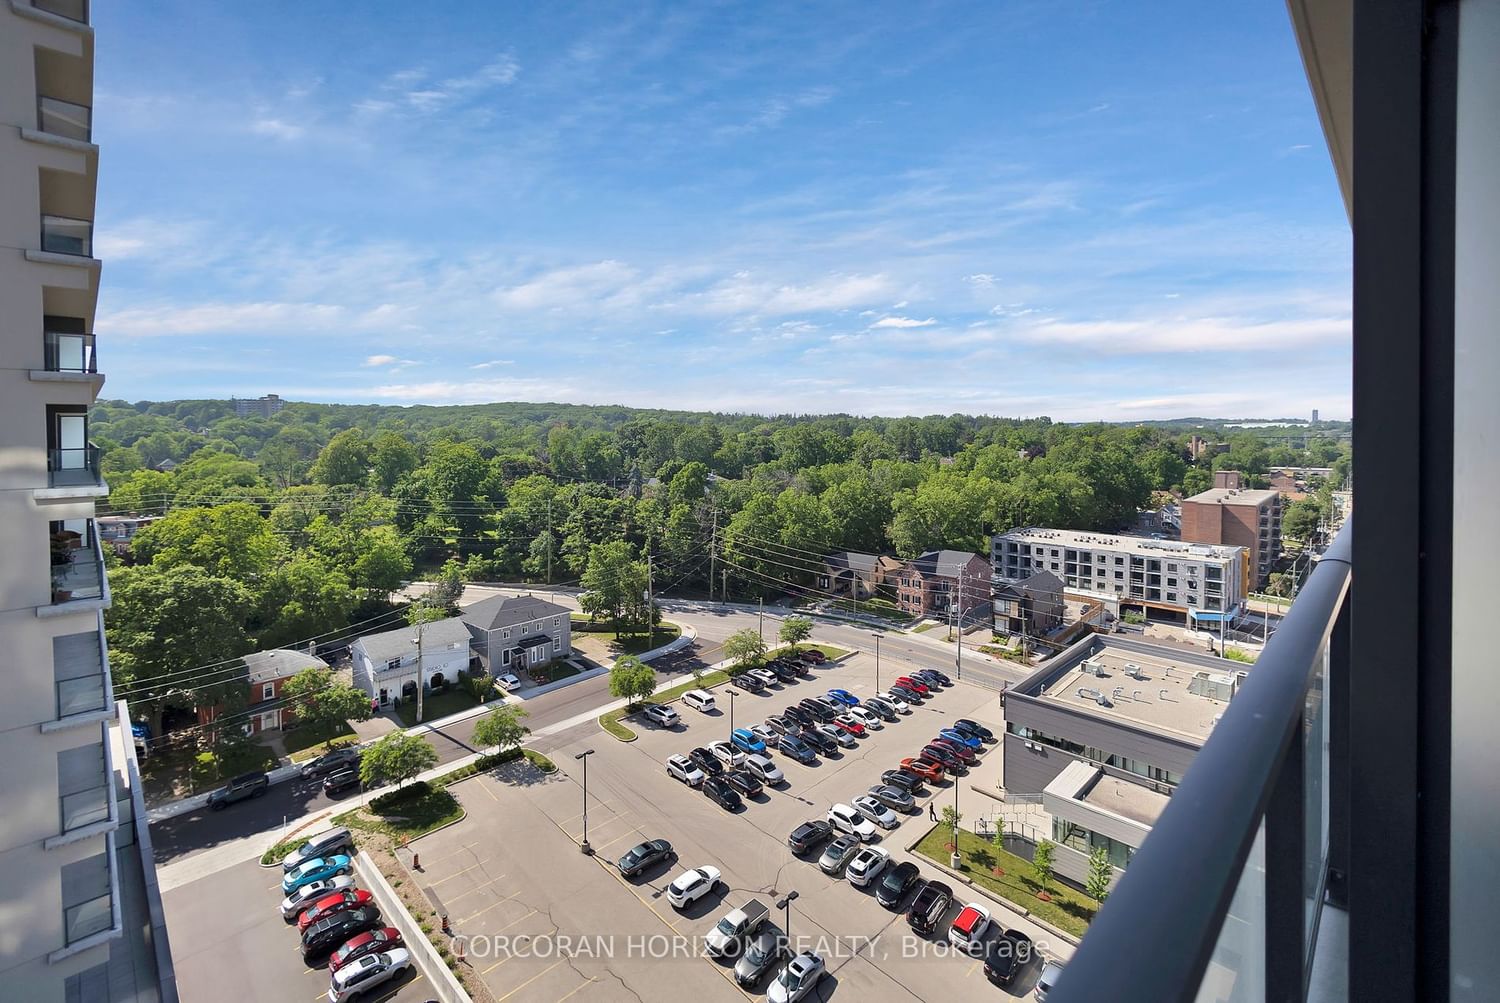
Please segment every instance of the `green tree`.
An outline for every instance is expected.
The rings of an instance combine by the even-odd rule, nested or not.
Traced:
[[[767,647],[759,632],[751,628],[744,628],[730,635],[723,644],[723,653],[738,667],[748,666],[758,661],[765,655]]]
[[[656,675],[649,665],[634,656],[625,656],[617,660],[610,669],[609,680],[610,692],[614,697],[628,699],[630,706],[634,707],[654,692],[656,684]]]
[[[503,705],[478,720],[473,731],[473,741],[483,747],[494,747],[498,753],[519,745],[531,730],[522,722],[527,715],[526,709],[517,706]]]
[[[963,815],[951,805],[946,805],[941,811],[941,824],[950,829],[950,844],[953,852],[958,852],[959,845],[958,838],[959,826],[962,820]]]
[[[810,638],[814,626],[812,620],[806,617],[798,616],[789,616],[783,622],[778,633],[779,640],[795,647]]]
[[[438,753],[424,738],[401,731],[395,731],[386,735],[365,751],[361,759],[360,775],[362,783],[368,788],[388,783],[402,784],[438,764]]]
[[[1107,898],[1113,878],[1113,869],[1106,849],[1101,846],[1095,848],[1089,855],[1085,889],[1090,896],[1101,902]]]
[[[273,571],[262,583],[257,641],[261,648],[277,647],[337,630],[347,624],[356,604],[356,598],[347,575],[315,553],[303,552]]]
[[[385,431],[375,436],[370,446],[370,462],[374,487],[384,494],[390,494],[399,480],[416,469],[420,460],[417,450],[404,434],[394,431]]]
[[[624,627],[627,611],[634,608],[647,589],[647,571],[644,563],[636,559],[634,548],[624,540],[592,545],[589,551],[588,564],[580,582],[584,590],[579,597],[580,608],[592,618],[607,614],[617,626]],[[649,625],[643,622],[638,624],[643,630]]]
[[[429,603],[441,607],[450,615],[456,615],[458,611],[458,603],[462,596],[465,588],[462,572],[462,567],[457,560],[450,559],[444,565],[436,577],[425,598]]]
[[[365,591],[369,596],[385,598],[397,589],[411,572],[412,564],[393,527],[381,527],[369,533],[353,566],[354,584]]]
[[[334,435],[320,452],[309,473],[312,480],[324,485],[362,485],[367,481],[370,470],[370,445],[362,431],[352,427]]]
[[[1282,527],[1283,534],[1288,538],[1304,541],[1309,540],[1318,529],[1323,513],[1323,509],[1317,497],[1307,497],[1292,503],[1286,510],[1283,516]]]
[[[247,502],[234,502],[213,507],[196,507],[175,510],[141,530],[132,543],[132,552],[137,561],[167,567],[194,565],[209,573],[246,583],[262,581],[284,558],[287,549],[284,541],[274,533],[255,505]]]
[[[1042,889],[1046,889],[1052,879],[1054,862],[1054,845],[1051,841],[1043,839],[1035,847],[1032,862]]]
[[[297,673],[283,685],[282,692],[285,703],[302,725],[325,729],[331,734],[341,725],[347,722],[368,720],[371,715],[370,697],[361,690],[339,681],[329,668],[310,667]]]

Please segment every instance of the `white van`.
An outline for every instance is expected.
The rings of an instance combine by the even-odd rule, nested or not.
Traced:
[[[692,690],[682,695],[682,702],[686,705],[704,713],[712,712],[715,708],[715,697],[710,693],[703,690]]]

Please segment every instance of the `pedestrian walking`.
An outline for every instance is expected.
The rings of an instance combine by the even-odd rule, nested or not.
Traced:
[[[933,805],[930,801],[928,807],[930,820],[936,822],[938,819]]]

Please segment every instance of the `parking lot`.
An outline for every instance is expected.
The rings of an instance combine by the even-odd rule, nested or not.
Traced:
[[[986,983],[979,961],[947,950],[945,929],[964,900],[979,900],[989,907],[999,926],[1020,928],[1050,956],[1067,957],[1070,948],[917,859],[923,875],[948,882],[958,899],[930,940],[913,936],[901,912],[880,907],[872,893],[821,873],[814,860],[795,857],[786,846],[787,834],[804,820],[824,818],[829,807],[863,792],[957,717],[971,717],[1000,732],[997,693],[959,682],[840,754],[805,765],[775,755],[788,780],[730,813],[665,773],[666,758],[729,736],[728,693],[716,690],[720,707],[706,715],[682,707],[683,722],[670,730],[631,721],[639,740],[624,744],[595,729],[577,729],[537,744],[567,773],[528,783],[487,775],[455,787],[470,813],[464,822],[416,841],[429,884],[448,909],[453,929],[469,944],[467,963],[487,981],[497,999],[553,1000],[616,999],[626,992],[657,999],[665,992],[729,999],[765,993],[764,978],[746,994],[734,984],[731,965],[698,956],[696,947],[726,910],[754,898],[771,907],[791,890],[799,894],[790,911],[790,931],[798,946],[823,953],[830,969],[813,998],[889,998],[951,999],[956,993],[1004,994]],[[840,686],[862,697],[875,693],[873,659],[860,654],[841,665],[814,669],[811,678],[734,699],[734,725],[746,728],[806,696]],[[952,804],[952,780],[923,791],[916,809],[878,841],[898,861],[912,858],[901,849],[930,828],[927,803]],[[720,868],[724,885],[680,913],[666,902],[664,888],[683,869],[704,865]],[[629,881],[619,876],[613,862],[630,847],[647,838],[667,838],[678,858]],[[583,832],[582,764],[573,758],[588,748],[588,836],[597,854],[586,858],[577,848]],[[1013,996],[1028,993],[1042,966],[1037,958],[1011,990]],[[773,908],[772,922],[783,927],[787,915]]]
[[[296,926],[281,919],[281,869],[262,867],[253,859],[166,892],[162,900],[171,935],[172,953],[182,1000],[240,999],[298,1001],[305,1003],[326,999],[330,982],[327,964],[310,967],[302,961]],[[376,988],[362,1003],[420,1003],[434,996],[425,978],[414,967],[406,975]]]

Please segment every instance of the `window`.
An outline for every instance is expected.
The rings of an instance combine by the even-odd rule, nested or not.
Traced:
[[[68,977],[64,984],[65,993],[64,998],[65,1003],[87,1003],[91,1001],[110,999],[108,975],[108,964],[107,962]]]
[[[1177,564],[1173,563],[1167,563],[1167,571],[1174,573],[1178,570]]]
[[[1118,581],[1123,581],[1124,577],[1124,572],[1121,570],[1116,570],[1114,573],[1114,578]]]
[[[402,659],[399,657],[387,660],[385,669],[388,671],[396,671],[401,667]]]
[[[554,616],[552,625],[554,629],[560,628],[560,616]]]
[[[502,639],[509,639],[510,635],[510,628],[506,628],[502,630]]]
[[[261,699],[264,701],[273,700],[276,695],[274,682],[265,682],[262,688],[262,695]]]
[[[64,833],[102,821],[109,817],[110,784],[106,770],[103,741],[98,741],[87,745],[61,751],[57,755],[57,763],[60,809],[60,832]]]
[[[553,653],[561,653],[561,642],[560,637],[553,639]]]
[[[502,653],[502,665],[508,666],[511,661],[511,653],[510,649],[504,649]]]
[[[1166,582],[1167,586],[1172,587],[1176,587],[1178,583],[1177,578],[1173,577],[1168,577]]]
[[[1166,594],[1167,601],[1172,602],[1177,602],[1177,593],[1170,591],[1169,590]]]
[[[109,862],[106,852],[65,865],[61,869],[62,903],[66,943],[72,944],[109,929],[113,924],[113,911],[110,890]]]
[[[58,718],[107,709],[100,638],[96,630],[76,634],[53,637],[53,664]]]
[[[1114,558],[1114,562],[1115,566],[1124,566],[1124,558],[1118,556]]]

